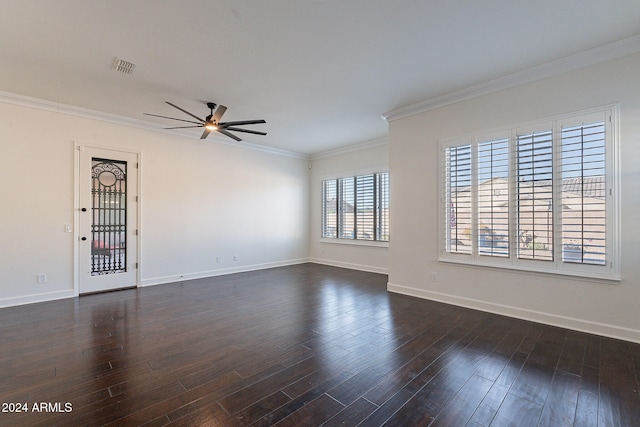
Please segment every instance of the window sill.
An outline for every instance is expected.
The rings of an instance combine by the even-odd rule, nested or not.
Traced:
[[[526,274],[536,275],[540,276],[570,278],[594,283],[619,284],[623,279],[619,275],[613,274],[591,273],[563,270],[541,269],[537,269],[509,264],[495,264],[466,261],[439,257],[438,262],[448,263],[475,268],[497,269],[508,270]]]
[[[349,239],[327,238],[321,238],[319,243],[324,243],[345,245],[360,246],[374,247],[389,248],[389,242],[384,241],[362,240]]]

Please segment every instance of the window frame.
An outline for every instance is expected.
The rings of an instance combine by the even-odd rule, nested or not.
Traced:
[[[321,179],[321,242],[340,243],[357,245],[389,247],[389,171],[382,171],[327,178]],[[362,238],[363,232],[359,228],[365,221],[372,222],[371,230],[373,235],[370,239]],[[373,208],[370,216],[358,211],[358,204],[364,201],[372,204]],[[335,231],[328,233],[328,208],[335,208],[335,220],[330,223],[335,225]],[[326,192],[329,185],[335,189],[335,200],[327,201]],[[350,224],[352,228],[345,229],[343,224]],[[371,185],[364,185],[368,180],[372,180]],[[385,232],[388,237],[384,240]],[[370,190],[363,192],[358,190]],[[349,220],[348,216],[352,216]]]
[[[567,275],[584,278],[620,282],[621,260],[619,183],[620,179],[619,138],[619,106],[615,104],[556,116],[547,119],[523,123],[491,131],[486,131],[458,137],[439,140],[439,216],[438,220],[439,240],[439,261],[464,264],[473,266],[505,268],[535,273]],[[562,131],[578,123],[588,124],[600,121],[605,123],[605,202],[606,262],[601,265],[563,261],[562,218],[563,185],[561,160],[562,143]],[[552,212],[549,220],[552,224],[552,261],[518,258],[518,179],[517,170],[518,166],[517,149],[518,137],[533,132],[543,132],[551,130],[553,139],[552,180]],[[478,154],[480,144],[508,137],[509,169],[507,182],[508,190],[508,256],[489,256],[481,251],[479,238],[480,218],[478,201],[480,193],[478,171]],[[448,232],[452,220],[453,210],[450,206],[448,179],[451,174],[447,162],[447,149],[465,146],[471,146],[471,184],[469,188],[470,206],[469,220],[471,225],[467,231],[470,253],[454,253],[447,244],[451,241]]]

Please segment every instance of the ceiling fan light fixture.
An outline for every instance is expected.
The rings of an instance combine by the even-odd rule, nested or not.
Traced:
[[[242,139],[228,131],[248,133],[259,135],[267,135],[264,132],[240,128],[236,126],[259,124],[264,124],[267,122],[263,119],[255,120],[247,120],[224,122],[219,121],[227,109],[225,105],[220,105],[216,109],[216,104],[211,102],[206,104],[211,109],[211,114],[204,119],[166,100],[165,103],[191,117],[193,120],[188,120],[172,117],[147,113],[142,113],[145,115],[184,122],[192,124],[188,126],[178,126],[163,128],[167,129],[204,128],[205,129],[200,139],[205,139],[211,132],[215,131],[224,135],[237,141],[242,141]]]

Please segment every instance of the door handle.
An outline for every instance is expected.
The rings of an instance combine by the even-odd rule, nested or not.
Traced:
[[[85,237],[81,237],[82,242],[83,241],[86,241],[88,239]]]

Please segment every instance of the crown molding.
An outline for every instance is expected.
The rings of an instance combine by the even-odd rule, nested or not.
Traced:
[[[188,131],[164,130],[161,125],[145,121],[112,114],[54,102],[12,93],[0,91],[0,102],[15,105],[62,114],[93,120],[97,120],[130,127],[152,131],[162,132],[184,137]],[[208,140],[218,143],[283,156],[307,160],[310,159],[308,155],[287,150],[275,148],[243,141],[235,142],[228,141],[224,138],[215,135],[211,135]]]
[[[389,122],[411,116],[473,98],[551,77],[582,68],[640,52],[640,34],[634,36],[568,56],[563,58],[532,67],[525,70],[495,79],[414,104],[399,108],[382,114],[382,118]]]
[[[388,144],[388,139],[385,137],[377,139],[349,145],[333,149],[315,153],[310,156],[310,160],[314,160],[331,157],[344,154],[376,147],[383,146]]]

